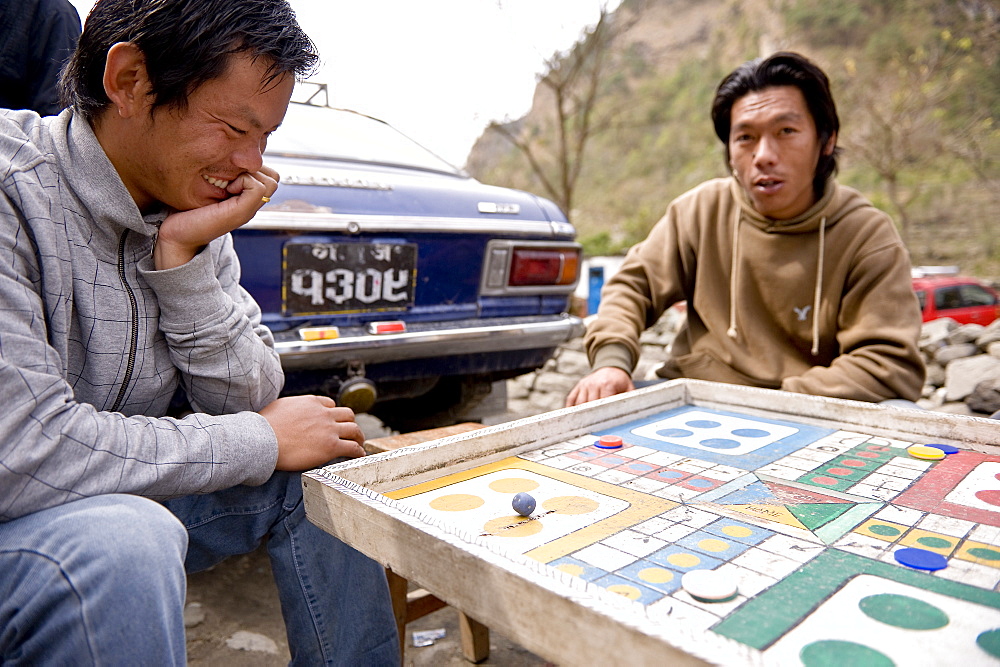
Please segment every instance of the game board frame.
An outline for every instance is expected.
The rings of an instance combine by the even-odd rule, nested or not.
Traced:
[[[317,469],[303,475],[306,511],[311,521],[403,577],[415,581],[461,611],[547,659],[563,665],[588,664],[766,664],[761,652],[720,635],[688,627],[684,622],[651,612],[644,606],[524,556],[501,553],[478,537],[420,516],[381,494],[466,470],[685,405],[740,413],[917,442],[939,442],[988,454],[1000,454],[1000,426],[997,421],[694,380],[675,380],[618,396]]]

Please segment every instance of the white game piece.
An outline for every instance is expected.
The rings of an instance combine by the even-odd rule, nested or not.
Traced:
[[[726,601],[732,598],[737,594],[738,586],[734,577],[727,573],[714,570],[694,570],[684,574],[681,582],[685,591],[698,600],[714,602]]]

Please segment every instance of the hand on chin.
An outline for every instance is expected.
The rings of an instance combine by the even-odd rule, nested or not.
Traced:
[[[205,187],[213,189],[212,195],[192,197],[194,206],[170,214],[161,224],[154,253],[154,263],[158,270],[173,268],[189,261],[205,246],[213,240],[241,226],[250,220],[276,188],[278,180],[258,171],[254,176],[247,173],[242,174],[232,181],[224,192],[205,182]]]

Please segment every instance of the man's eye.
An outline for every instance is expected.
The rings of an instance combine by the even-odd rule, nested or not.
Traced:
[[[225,124],[234,132],[239,135],[243,135],[247,134],[247,132],[228,123]]]

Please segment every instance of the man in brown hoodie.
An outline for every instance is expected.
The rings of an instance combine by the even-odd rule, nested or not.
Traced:
[[[800,54],[784,52],[743,64],[719,84],[711,114],[733,176],[709,181],[675,199],[647,238],[630,250],[619,272],[605,284],[598,314],[584,339],[593,370],[568,394],[567,405],[575,405],[634,389],[631,373],[639,359],[639,335],[675,303],[687,301],[687,320],[672,344],[668,360],[656,373],[666,379],[685,377],[874,402],[900,398],[912,401],[919,396],[926,370],[916,347],[922,320],[911,284],[909,256],[889,216],[835,178],[839,121],[826,74]]]

